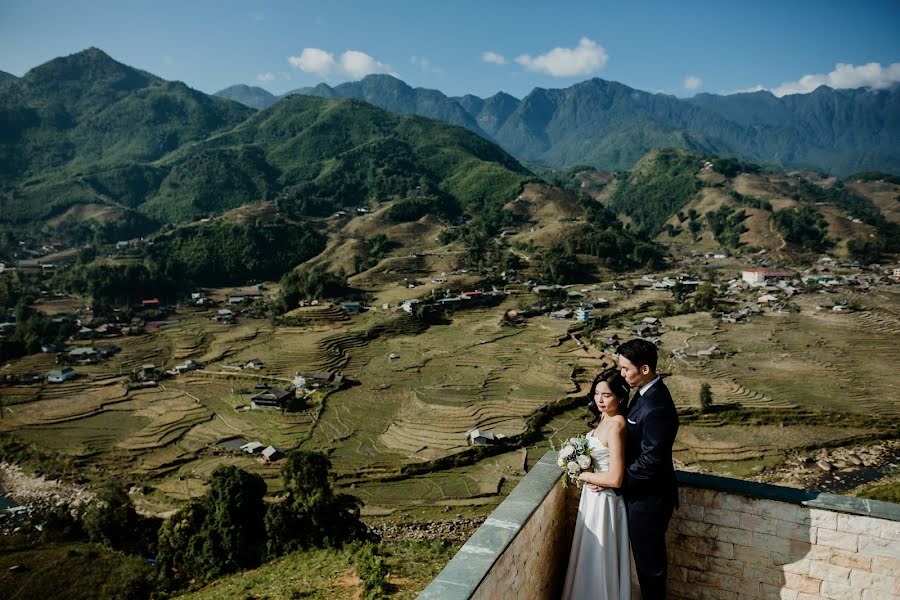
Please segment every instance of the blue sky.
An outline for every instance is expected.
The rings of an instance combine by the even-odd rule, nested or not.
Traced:
[[[689,96],[699,92],[725,93],[762,87],[783,94],[809,91],[822,82],[837,87],[886,86],[900,80],[900,1],[844,2],[792,0],[746,2],[672,1],[592,2],[388,1],[281,2],[80,0],[76,1],[0,0],[0,69],[18,75],[50,59],[97,46],[117,60],[210,93],[235,83],[257,84],[276,94],[323,81],[334,85],[375,71],[394,74],[413,86],[433,87],[453,96],[471,93],[485,97],[502,90],[521,98],[535,87],[565,87],[593,76],[618,81],[639,89]]]

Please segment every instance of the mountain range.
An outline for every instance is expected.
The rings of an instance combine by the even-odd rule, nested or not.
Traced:
[[[44,226],[48,221],[70,229],[89,214],[92,221],[117,225],[102,237],[136,236],[166,223],[179,224],[264,200],[276,201],[285,213],[321,217],[341,208],[415,193],[451,214],[465,206],[507,202],[534,175],[495,144],[467,130],[415,115],[401,116],[351,98],[326,99],[296,94],[260,111],[168,81],[118,62],[94,48],[52,60],[0,85],[0,224],[11,228]],[[69,238],[79,238],[91,232],[70,232]]]
[[[417,114],[462,126],[496,143],[521,160],[559,168],[582,164],[605,170],[626,170],[654,147],[673,147],[735,157],[772,166],[821,170],[840,175],[872,169],[900,174],[900,90],[836,90],[823,86],[811,93],[777,97],[767,91],[726,95],[700,94],[687,100],[660,93],[652,94],[611,81],[591,79],[563,89],[536,88],[521,100],[502,92],[485,99],[472,95],[451,98],[436,90],[414,88],[389,75],[370,75],[361,80],[332,87],[326,84],[294,90],[286,94],[357,98],[398,114]],[[250,105],[278,102],[278,98],[259,88],[238,89],[234,86],[216,94]]]

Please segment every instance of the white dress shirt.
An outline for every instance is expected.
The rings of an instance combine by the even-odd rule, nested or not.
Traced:
[[[657,382],[661,380],[661,378],[658,374],[653,380],[644,385],[640,387],[638,392],[639,396],[643,396],[646,391]]]

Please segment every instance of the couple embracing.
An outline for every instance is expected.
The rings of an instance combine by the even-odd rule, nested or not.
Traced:
[[[672,458],[672,448],[678,428],[679,420],[669,391],[656,372],[657,350],[651,342],[635,338],[619,346],[619,369],[608,369],[597,376],[592,385],[589,398],[596,426],[587,436],[593,470],[581,473],[580,479],[584,482],[563,593],[563,599],[586,599],[623,600],[631,598],[631,560],[633,556],[643,600],[665,599],[666,593],[667,558],[665,540],[667,526],[677,502],[676,482]],[[637,390],[629,403],[631,389]]]

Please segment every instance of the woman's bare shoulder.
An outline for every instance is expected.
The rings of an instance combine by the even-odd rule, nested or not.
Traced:
[[[626,427],[626,420],[624,415],[616,415],[610,418],[610,426],[613,431],[618,432],[624,430]]]

